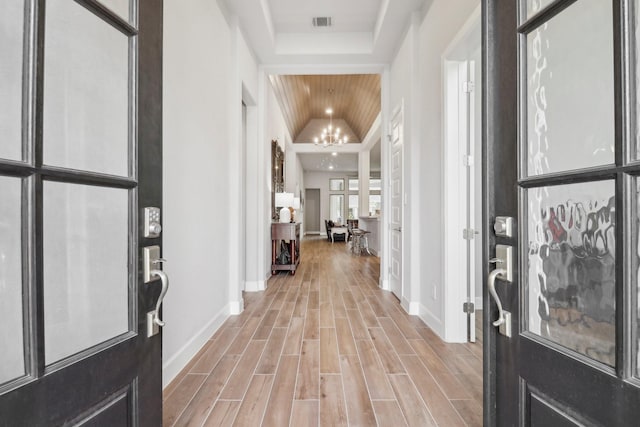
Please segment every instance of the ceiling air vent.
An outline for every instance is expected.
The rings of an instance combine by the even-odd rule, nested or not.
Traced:
[[[332,24],[332,18],[330,17],[314,17],[312,21],[314,27],[330,27]]]

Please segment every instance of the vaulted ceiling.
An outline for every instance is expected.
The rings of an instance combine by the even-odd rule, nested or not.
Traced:
[[[261,65],[281,70],[307,68],[315,73],[319,70],[345,69],[339,65],[359,69],[358,64],[377,69],[391,63],[412,19],[422,19],[431,5],[433,0],[217,0],[229,22],[237,22],[245,39]],[[333,119],[346,121],[338,125],[351,137],[351,142],[362,141],[380,110],[380,76],[289,76],[280,75],[271,77],[293,141],[311,142],[314,136],[320,134],[326,118],[324,112],[327,107],[328,89],[333,87],[335,101],[332,106],[336,112]],[[319,17],[331,18],[331,25],[326,27],[315,26],[312,19]],[[345,93],[340,93],[340,86],[336,80],[344,80]],[[373,102],[374,96],[366,94],[375,90],[378,92]],[[370,109],[362,104],[370,103]],[[354,155],[350,161],[356,162]]]
[[[332,108],[334,125],[342,126],[342,131],[349,136],[349,143],[358,143],[363,140],[380,112],[381,105],[380,78],[379,74],[351,74],[347,75],[271,75],[270,79],[290,133],[294,143],[311,143],[328,123],[329,119],[326,113],[326,108]]]

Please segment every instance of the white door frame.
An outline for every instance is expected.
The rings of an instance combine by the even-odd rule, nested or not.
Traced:
[[[469,301],[475,303],[475,265],[477,254],[473,244],[467,261],[467,241],[463,237],[463,230],[467,228],[467,210],[471,212],[470,218],[472,230],[478,229],[479,224],[474,224],[474,216],[475,203],[479,200],[474,193],[474,167],[479,167],[480,163],[478,157],[481,153],[474,153],[474,94],[476,90],[467,87],[466,82],[475,81],[476,89],[481,86],[474,79],[471,54],[459,54],[459,50],[469,43],[469,37],[480,24],[480,7],[478,7],[463,26],[442,56],[443,96],[443,125],[445,146],[443,152],[444,178],[444,226],[445,230],[444,249],[444,290],[443,294],[444,322],[444,339],[449,342],[464,342],[468,341],[467,332],[471,333],[471,341],[475,341],[475,312],[472,315],[469,329],[467,322],[467,314],[463,312],[463,303]],[[469,152],[467,153],[467,137],[471,138]],[[471,186],[467,185],[467,174],[470,174]],[[467,290],[468,276],[471,280],[471,287]],[[472,235],[473,239],[480,239],[481,235]]]

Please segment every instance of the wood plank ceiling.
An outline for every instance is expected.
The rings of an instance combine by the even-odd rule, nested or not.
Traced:
[[[357,138],[356,142],[361,142],[365,137],[379,113],[381,108],[380,87],[380,76],[376,74],[352,74],[348,75],[270,75],[270,80],[291,136],[294,143],[308,143],[312,141],[297,140],[301,133],[312,119],[329,119],[325,111],[330,106],[333,110],[333,120],[344,119]]]

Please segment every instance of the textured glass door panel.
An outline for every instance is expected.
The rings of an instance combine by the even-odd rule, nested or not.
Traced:
[[[0,193],[2,197],[0,204],[0,311],[2,318],[0,322],[0,384],[21,376],[25,374],[23,338],[23,309],[21,223],[21,180],[16,178],[0,177]]]
[[[527,229],[528,255],[527,300],[526,305],[529,331],[611,366],[615,365],[615,189],[613,180],[527,189],[528,222]]]
[[[128,190],[50,182],[44,182],[44,260],[45,362],[49,364],[128,331],[129,300],[128,295]]]
[[[612,2],[597,0],[581,0],[573,4],[546,23],[527,35],[526,58],[527,78],[526,82],[527,100],[526,108],[527,132],[527,175],[532,176],[614,163],[614,111]]]
[[[530,18],[540,11],[545,7],[552,3],[555,0],[526,0],[526,19]]]
[[[106,6],[125,20],[130,21],[129,4],[129,0],[100,0],[100,2]]]
[[[23,52],[24,2],[16,0],[3,2],[0,15],[0,145],[0,158],[15,160],[22,160],[21,134],[22,128],[22,88]]]
[[[73,1],[54,0],[47,2],[44,93],[44,162],[49,165],[106,173],[123,176],[128,175],[129,94],[128,85],[128,38],[113,27]]]
[[[635,52],[635,61],[633,65],[634,69],[631,79],[635,79],[635,99],[632,103],[633,113],[635,113],[635,152],[633,157],[637,160],[640,159],[640,76],[640,0],[635,0],[633,4],[633,15],[631,37],[632,35],[632,42]]]

